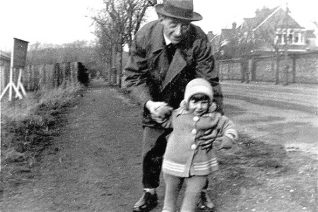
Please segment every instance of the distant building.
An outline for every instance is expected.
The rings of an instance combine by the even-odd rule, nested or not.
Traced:
[[[234,21],[232,24],[232,28],[230,29],[223,29],[221,30],[221,34],[219,39],[220,51],[219,53],[221,58],[223,58],[223,59],[235,57],[238,53],[237,54],[237,49],[239,30],[237,27],[237,25]]]
[[[307,33],[306,37],[307,37],[308,48],[311,50],[318,50],[318,22],[313,22],[314,28],[313,30],[308,30]]]
[[[208,39],[211,44],[213,53],[215,54],[218,50],[219,36],[220,35],[215,34],[211,31],[209,31],[207,35]]]
[[[10,54],[2,51],[0,49],[0,65],[1,67],[6,65],[9,64],[10,64]]]
[[[2,91],[5,87],[8,82],[7,81],[9,75],[10,65],[10,54],[7,53],[0,50],[0,82],[0,91]]]
[[[274,48],[284,50],[286,47],[288,52],[304,52],[309,50],[313,50],[317,48],[316,39],[316,35],[314,34],[314,30],[308,30],[303,27],[290,15],[289,11],[284,10],[282,7],[276,7],[272,9],[264,8],[255,12],[255,17],[249,18],[244,18],[243,23],[239,26],[237,28],[235,22],[231,29],[222,29],[219,39],[219,51],[222,56],[226,58],[230,58],[247,53],[247,50],[254,53],[265,54],[269,52],[272,52],[276,49]],[[242,51],[242,47],[241,49],[237,48],[238,44],[242,46],[243,41],[251,45],[247,48],[243,49],[244,52],[236,52],[238,51]]]

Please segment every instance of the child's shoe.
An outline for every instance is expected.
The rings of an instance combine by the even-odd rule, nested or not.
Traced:
[[[147,212],[151,210],[152,209],[157,206],[158,202],[158,198],[156,192],[153,193],[146,191],[145,190],[142,196],[135,204],[133,208],[133,212]]]
[[[208,194],[209,193],[205,190],[203,191],[201,191],[201,193],[199,201],[197,205],[197,207],[201,210],[209,211],[213,211],[215,207],[215,206],[212,201]]]

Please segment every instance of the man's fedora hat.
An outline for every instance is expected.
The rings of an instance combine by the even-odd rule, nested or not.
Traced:
[[[159,14],[170,17],[184,20],[189,21],[197,21],[202,20],[202,16],[200,14],[193,11],[193,0],[165,0],[163,4],[159,4],[155,5],[156,12]]]

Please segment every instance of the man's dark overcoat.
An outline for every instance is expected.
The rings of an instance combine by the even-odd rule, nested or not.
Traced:
[[[185,39],[176,46],[176,51],[169,66],[168,60],[166,46],[163,34],[163,26],[158,19],[145,25],[139,30],[134,39],[131,49],[129,58],[124,70],[126,85],[132,96],[143,105],[149,100],[166,102],[176,110],[183,98],[185,88],[187,83],[194,78],[199,77],[207,79],[212,85],[214,93],[214,98],[218,106],[218,111],[222,112],[222,95],[217,72],[214,68],[214,59],[212,53],[210,44],[205,33],[199,27],[192,24]],[[150,117],[149,111],[144,106],[143,123],[144,126],[159,127]]]

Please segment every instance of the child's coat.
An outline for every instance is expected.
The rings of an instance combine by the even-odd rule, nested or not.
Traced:
[[[226,117],[214,112],[206,114],[202,116],[196,116],[181,108],[174,111],[169,121],[163,124],[164,127],[172,127],[173,131],[169,137],[164,157],[162,168],[163,172],[172,175],[182,177],[187,177],[195,175],[207,175],[218,169],[218,163],[215,154],[215,150],[213,149],[209,151],[201,148],[202,141],[199,139],[207,129],[219,130],[218,135],[223,136],[227,136],[233,139],[237,139],[237,133],[232,122]],[[218,126],[219,119],[225,119],[223,126]]]

